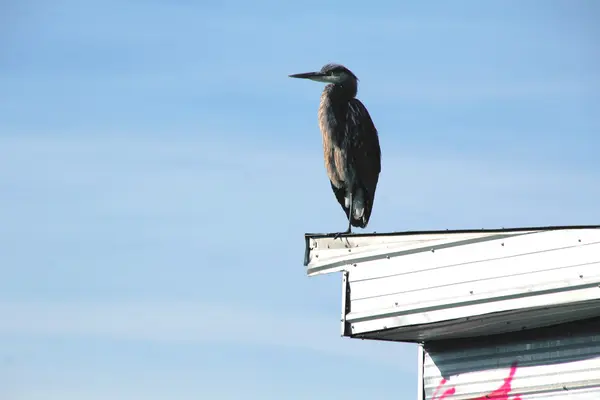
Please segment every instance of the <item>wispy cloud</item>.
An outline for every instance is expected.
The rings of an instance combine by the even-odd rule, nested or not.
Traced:
[[[228,232],[236,223],[251,226],[267,214],[277,218],[264,228],[276,229],[276,220],[296,216],[305,221],[307,231],[313,223],[327,225],[344,219],[331,195],[324,169],[318,135],[316,131],[311,149],[298,151],[280,144],[253,142],[251,134],[234,144],[218,138],[209,142],[190,135],[140,138],[96,135],[91,137],[0,138],[4,152],[0,165],[0,185],[12,190],[1,201],[7,222],[19,216],[28,220],[38,211],[24,208],[29,198],[33,201],[44,193],[49,208],[70,203],[70,212],[85,211],[100,216],[140,216],[173,218],[172,223],[180,224],[180,217],[209,226],[217,232]],[[402,149],[384,136],[383,168],[374,213],[374,227],[382,223],[388,229],[400,229],[385,222],[386,218],[407,213],[431,213],[431,223],[439,216],[465,212],[485,224],[496,225],[502,223],[496,211],[509,205],[515,220],[523,218],[530,222],[546,220],[554,212],[558,213],[548,221],[580,220],[586,212],[592,219],[593,209],[588,201],[598,193],[594,171],[546,160],[542,157],[514,158],[508,164],[505,158],[488,153],[465,155],[459,152],[416,148]],[[44,220],[57,218],[65,223],[72,221],[66,211],[56,208],[53,214],[44,214]],[[563,209],[565,204],[570,204],[571,213]],[[215,210],[226,210],[226,214],[215,214]],[[468,225],[464,217],[454,217],[455,224],[460,218]],[[416,221],[401,225],[408,228]],[[39,160],[39,164],[31,164],[29,160]],[[160,220],[164,228],[168,221]]]
[[[421,80],[392,81],[385,84],[376,82],[369,84],[368,93],[378,101],[396,99],[405,102],[416,102],[432,104],[446,104],[454,106],[461,104],[479,104],[484,101],[523,101],[540,100],[545,101],[556,99],[563,101],[570,101],[571,99],[596,98],[600,87],[600,74],[588,77],[574,76],[568,79],[563,78],[526,80],[521,78],[499,81],[475,79],[450,82],[446,81],[436,82]]]
[[[413,345],[396,345],[388,343],[369,342],[365,343],[339,338],[338,324],[330,318],[320,318],[296,315],[275,314],[242,306],[228,306],[222,303],[211,304],[198,302],[150,301],[126,301],[81,302],[0,302],[0,335],[39,337],[79,337],[174,343],[180,342],[185,343],[241,344],[302,349],[378,363],[382,362],[402,368],[397,361],[413,354]],[[394,352],[390,352],[390,346],[394,346]]]

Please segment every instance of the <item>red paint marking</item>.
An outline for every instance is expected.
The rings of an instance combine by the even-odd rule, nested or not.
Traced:
[[[511,384],[512,381],[517,369],[517,362],[514,362],[511,367],[509,375],[504,381],[503,385],[489,394],[476,398],[470,400],[522,400],[519,394],[509,399],[509,395],[512,389]],[[443,386],[447,383],[447,379],[442,379],[433,394],[432,400],[443,400],[450,396],[454,395],[456,391],[454,387],[446,390],[438,397],[438,395]]]
[[[455,392],[455,388],[451,388],[444,391],[440,397],[437,396],[439,392],[442,387],[447,381],[446,379],[442,379],[433,394],[432,400],[443,400],[448,396],[452,396]]]
[[[442,386],[447,382],[445,378],[443,378],[440,382],[436,389],[435,390],[433,394],[432,400],[436,400],[437,399],[437,395]]]

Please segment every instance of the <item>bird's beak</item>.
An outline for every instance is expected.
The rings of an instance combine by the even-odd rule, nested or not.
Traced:
[[[325,79],[329,76],[328,75],[320,72],[310,72],[306,73],[302,73],[289,75],[289,77],[293,78],[308,79],[319,82],[327,82],[329,81]]]

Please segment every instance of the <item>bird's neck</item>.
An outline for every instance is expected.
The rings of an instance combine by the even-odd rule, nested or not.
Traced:
[[[339,84],[332,84],[328,85],[326,89],[330,94],[330,95],[334,97],[343,98],[349,100],[355,97],[357,93],[357,83],[350,81]]]
[[[349,103],[356,93],[356,89],[346,86],[335,84],[330,84],[325,87],[321,97],[318,115],[320,128],[326,142],[334,143],[339,146],[342,146],[345,133]]]

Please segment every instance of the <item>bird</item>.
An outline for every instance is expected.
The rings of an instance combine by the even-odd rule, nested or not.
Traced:
[[[344,65],[329,62],[323,66],[320,71],[292,74],[288,77],[327,83],[321,95],[318,113],[318,122],[322,137],[325,167],[334,195],[344,211],[348,220],[348,226],[345,231],[336,233],[335,237],[352,233],[352,227],[366,228],[370,219],[381,168],[381,153],[378,132],[366,107],[356,96],[358,89],[358,77]]]

